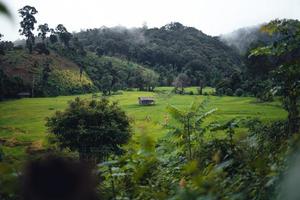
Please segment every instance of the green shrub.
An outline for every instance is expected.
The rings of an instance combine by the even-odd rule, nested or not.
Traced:
[[[225,91],[225,95],[229,96],[233,96],[233,92],[231,88],[226,88]]]
[[[217,88],[216,90],[216,94],[217,96],[221,96],[224,95],[224,88]]]
[[[129,119],[123,110],[115,103],[110,103],[107,99],[103,98],[99,101],[92,100],[92,101],[81,100],[77,97],[75,100],[70,102],[68,107],[65,111],[61,112],[60,111],[56,112],[54,116],[47,119],[47,126],[50,132],[56,136],[59,144],[62,148],[68,148],[73,151],[77,151],[79,154],[81,159],[92,161],[101,161],[111,154],[119,154],[123,151],[121,147],[122,144],[126,144],[129,140],[131,136],[131,128],[129,123]]]
[[[240,88],[239,88],[235,91],[234,95],[236,96],[240,96],[239,97],[243,95],[244,91]]]

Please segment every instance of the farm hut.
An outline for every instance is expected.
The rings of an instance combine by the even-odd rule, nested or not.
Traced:
[[[151,105],[155,104],[155,101],[153,97],[139,97],[138,100],[139,100],[139,104],[142,105]]]

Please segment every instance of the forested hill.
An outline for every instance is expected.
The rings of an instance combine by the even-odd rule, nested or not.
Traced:
[[[40,54],[36,52],[30,54],[22,49],[15,50],[11,49],[0,56],[0,100],[3,98],[13,98],[18,96],[18,93],[28,93],[32,96],[47,96],[68,95],[95,92],[100,90],[105,94],[109,94],[120,89],[133,88],[138,88],[141,90],[152,90],[157,83],[158,75],[152,70],[132,62],[113,57],[103,56],[99,57],[91,53],[87,53],[85,57],[79,57],[80,61],[85,69],[81,70],[79,65],[74,60],[77,55],[70,59],[69,56],[64,56],[53,48],[48,55]],[[73,52],[69,49],[65,49],[66,52]]]
[[[178,73],[185,72],[191,79],[191,85],[199,85],[199,77],[205,77],[207,84],[213,85],[224,76],[228,76],[243,65],[242,59],[235,50],[216,38],[209,36],[194,28],[184,26],[179,23],[171,23],[159,28],[153,28],[149,29],[146,27],[131,29],[127,29],[123,27],[91,29],[77,33],[76,35],[82,43],[86,49],[96,52],[100,55],[119,56],[142,64],[152,68],[161,75],[160,82],[161,85],[170,85]]]
[[[72,61],[53,52],[49,55],[41,55],[37,53],[30,54],[20,48],[19,50],[14,50],[6,51],[5,54],[0,56],[0,100],[3,98],[9,98],[16,97],[18,93],[28,93],[32,96],[50,96],[65,95],[85,93],[97,91],[97,89],[90,77],[84,72],[80,74],[80,69],[78,65]]]
[[[236,30],[230,33],[221,35],[219,38],[220,40],[221,41],[225,43],[229,46],[235,49],[242,55],[244,55],[248,53],[250,49],[251,49],[257,46],[260,46],[269,44],[277,38],[279,36],[273,35],[272,37],[268,34],[259,30],[261,29],[261,25],[256,25],[258,26],[244,27]]]

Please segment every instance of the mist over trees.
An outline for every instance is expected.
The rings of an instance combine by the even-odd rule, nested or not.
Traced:
[[[260,31],[260,27],[263,25],[258,25],[254,26],[241,28],[230,33],[224,34],[219,36],[219,39],[223,42],[227,44],[228,46],[232,47],[238,51],[242,55],[246,54],[254,43],[263,42],[269,42],[271,41],[271,37],[267,34]]]
[[[21,25],[20,34],[26,36],[26,46],[31,54],[34,49],[39,54],[49,55],[52,51],[75,62],[80,67],[80,77],[84,71],[91,77],[94,84],[102,91],[106,94],[111,94],[111,92],[132,87],[136,87],[142,90],[152,91],[156,85],[160,85],[171,86],[178,75],[182,73],[186,74],[189,80],[187,86],[198,86],[200,89],[206,86],[215,86],[225,78],[229,78],[233,72],[239,71],[244,62],[239,54],[216,38],[209,36],[194,28],[185,26],[177,22],[171,23],[159,28],[150,28],[145,27],[129,29],[122,27],[91,29],[74,34],[70,33],[63,24],[59,24],[54,28],[49,27],[47,23],[40,24],[37,29],[39,35],[33,36],[34,25],[37,23],[34,15],[38,13],[35,8],[30,6],[26,6],[18,11],[23,18]],[[116,57],[122,60],[126,60],[130,62],[134,62],[148,69],[138,70],[133,70],[133,72],[129,69],[124,72],[118,70],[119,66],[110,65],[110,62],[98,62],[96,57],[87,55],[96,54],[101,60],[103,56]],[[91,68],[96,69],[96,74],[92,72]],[[95,66],[96,63],[103,63],[99,66]],[[42,41],[35,44],[35,40]],[[108,64],[113,67],[107,67]]]
[[[87,49],[100,55],[116,56],[130,60],[147,66],[160,74],[160,85],[171,85],[175,77],[181,72],[196,71],[203,71],[203,67],[209,69],[208,73],[210,77],[206,79],[207,85],[214,85],[222,77],[229,76],[234,70],[239,68],[243,63],[239,55],[233,50],[215,38],[209,36],[194,28],[185,26],[179,23],[175,22],[166,25],[160,28],[153,28],[149,29],[146,27],[132,29],[128,29],[121,27],[109,28],[103,27],[99,29],[89,29],[75,34]],[[199,84],[195,77],[189,76],[194,84]]]

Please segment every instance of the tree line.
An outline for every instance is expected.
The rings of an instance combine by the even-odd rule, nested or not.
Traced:
[[[60,24],[53,28],[49,27],[47,23],[38,25],[37,30],[35,26],[37,22],[35,16],[38,12],[33,6],[25,6],[18,11],[22,20],[20,23],[20,35],[26,36],[25,47],[30,55],[38,53],[42,57],[47,57],[52,52],[66,58],[71,60],[79,66],[80,75],[87,74],[97,88],[107,96],[118,90],[124,89],[135,88],[142,90],[152,91],[158,83],[158,77],[157,73],[150,69],[145,68],[144,66],[114,58],[104,57],[98,53],[96,54],[87,50],[77,36],[69,32],[65,26]],[[49,88],[48,78],[52,73],[53,70],[51,58],[47,58],[47,63],[42,63],[36,62],[33,68],[41,72],[45,72],[47,75],[40,74],[41,77],[46,77],[42,81],[43,84],[34,83],[40,86],[33,89],[34,84],[26,85],[21,78],[15,77],[11,77],[5,73],[5,70],[1,69],[1,79],[7,80],[5,85],[2,80],[2,97],[15,97],[18,92],[26,91],[30,89],[31,91],[40,90],[35,92],[34,96],[50,96],[62,94],[73,94],[71,89],[68,93],[58,90],[52,91],[51,87],[57,83],[51,83]],[[12,42],[0,41],[0,53],[4,55],[6,51],[13,55],[15,51],[20,50],[20,47],[14,47]],[[94,89],[82,90],[88,92],[94,91]],[[34,34],[34,30],[38,31],[37,35]],[[58,87],[64,87],[61,85]],[[1,40],[2,35],[0,35]]]

